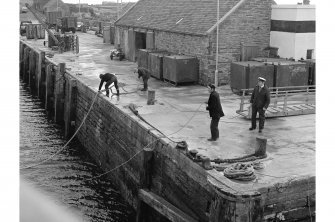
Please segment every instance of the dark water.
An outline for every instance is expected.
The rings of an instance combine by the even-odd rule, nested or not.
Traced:
[[[116,188],[104,177],[92,180],[88,179],[103,173],[94,163],[93,161],[78,142],[75,141],[70,143],[68,147],[51,160],[33,168],[25,169],[20,171],[21,178],[25,179],[31,184],[39,188],[56,202],[77,210],[84,215],[84,220],[93,222],[124,221],[135,221],[135,211],[125,202]],[[21,82],[20,85],[20,167],[30,166],[41,162],[49,157],[56,152],[67,142],[62,137],[63,133],[59,126],[55,124],[48,118],[40,100],[36,97],[32,96],[27,86]]]

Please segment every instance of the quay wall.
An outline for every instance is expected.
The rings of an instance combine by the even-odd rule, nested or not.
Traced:
[[[40,97],[50,117],[64,127],[65,137],[69,138],[80,128],[76,136],[85,148],[110,179],[119,186],[122,195],[139,213],[136,221],[164,221],[157,217],[145,218],[148,209],[143,203],[139,196],[140,190],[145,190],[158,196],[177,208],[182,212],[198,221],[207,221],[216,222],[225,221],[240,222],[263,221],[277,221],[281,218],[285,218],[285,221],[314,218],[315,206],[315,177],[298,178],[277,183],[254,191],[252,195],[246,194],[246,189],[240,189],[238,184],[231,181],[214,169],[206,171],[202,166],[201,162],[193,162],[186,154],[185,150],[176,149],[174,144],[150,126],[143,122],[127,107],[112,104],[109,99],[102,94],[97,96],[97,90],[88,86],[69,71],[66,70],[66,64],[62,63],[57,64],[45,56],[45,53],[33,47],[24,41],[20,41],[20,77],[31,86],[32,93]],[[162,206],[149,201],[149,212]],[[191,220],[174,220],[170,218],[171,221],[193,221]],[[248,187],[253,189],[253,183]],[[85,116],[90,111],[89,116]],[[233,186],[233,190],[228,188]]]

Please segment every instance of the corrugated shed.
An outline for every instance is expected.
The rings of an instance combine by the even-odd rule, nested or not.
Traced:
[[[214,25],[216,21],[217,5],[217,0],[139,0],[135,6],[116,22],[117,25],[153,29],[167,31],[177,32],[189,34],[195,34],[204,35],[208,29]],[[220,18],[224,15],[235,5],[240,1],[238,0],[220,0]]]

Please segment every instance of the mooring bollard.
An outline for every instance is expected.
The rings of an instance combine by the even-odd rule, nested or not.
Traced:
[[[56,72],[55,82],[54,91],[54,121],[59,124],[62,125],[64,124],[64,82],[65,67],[65,63],[59,63],[58,68]]]
[[[257,144],[255,150],[256,148],[255,152],[255,156],[259,157],[262,156],[266,155],[266,149],[267,139],[264,137],[256,137],[256,142]]]
[[[155,91],[149,90],[148,92],[148,96],[147,105],[154,105],[155,101]]]

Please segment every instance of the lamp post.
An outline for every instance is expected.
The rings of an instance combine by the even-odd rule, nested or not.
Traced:
[[[80,0],[79,1],[79,18],[81,18],[80,8],[81,8]]]
[[[216,68],[214,78],[215,78],[214,81],[215,81],[214,84],[217,88],[218,84],[218,58],[219,42],[219,6],[220,8],[219,0],[217,0],[217,27],[216,44]]]

